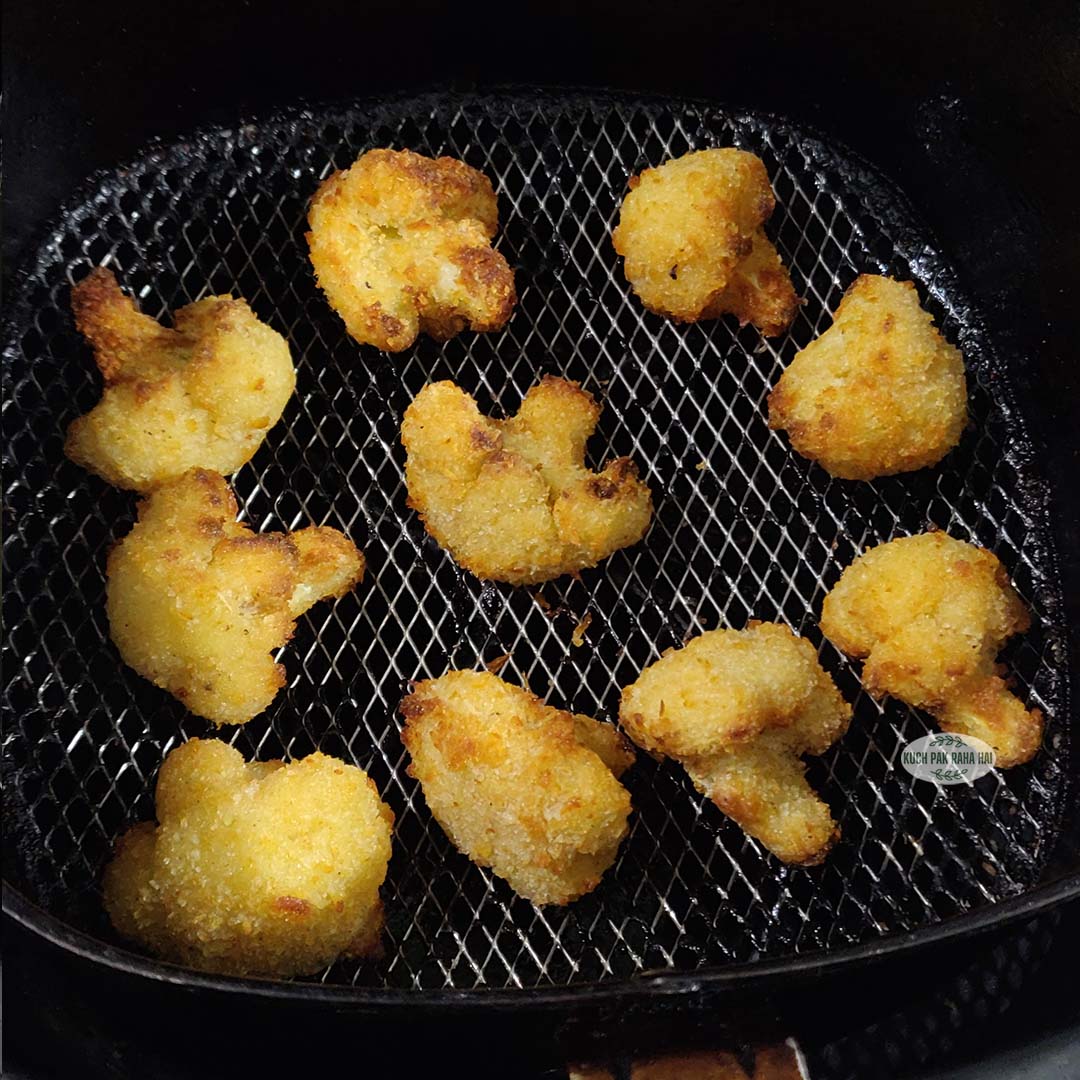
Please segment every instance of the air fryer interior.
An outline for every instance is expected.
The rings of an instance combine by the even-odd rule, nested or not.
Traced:
[[[416,989],[565,985],[824,950],[919,927],[1029,890],[1052,873],[1076,868],[1075,848],[1061,840],[1061,821],[1078,819],[1066,723],[1068,673],[1057,565],[1047,521],[1047,490],[1011,390],[1013,378],[928,233],[900,194],[851,154],[773,116],[733,113],[709,106],[596,95],[431,96],[290,114],[174,144],[101,177],[60,217],[14,301],[6,359],[4,738],[7,877],[41,907],[90,934],[116,941],[102,914],[98,881],[113,840],[127,824],[153,816],[153,780],[163,756],[182,740],[214,731],[123,665],[109,641],[103,606],[105,551],[130,528],[135,501],[67,463],[61,450],[66,423],[96,402],[99,382],[69,315],[68,286],[102,263],[157,317],[206,294],[236,292],[290,341],[298,368],[297,394],[253,461],[232,479],[245,518],[258,530],[326,523],[344,530],[365,550],[369,571],[356,593],[308,612],[283,656],[290,683],[265,715],[220,733],[250,757],[302,756],[317,748],[366,768],[396,814],[395,851],[385,888],[385,958],[374,964],[338,963],[321,976],[325,982]],[[566,908],[536,908],[452,849],[408,775],[396,707],[411,680],[510,656],[501,672],[564,708],[613,719],[620,689],[664,650],[716,625],[740,627],[749,619],[780,619],[821,646],[822,661],[856,709],[850,732],[809,770],[840,822],[843,838],[820,868],[785,868],[694,791],[680,769],[642,756],[628,778],[636,812],[617,864],[593,894]],[[654,493],[655,521],[645,541],[581,575],[529,590],[476,581],[433,543],[406,504],[398,430],[403,409],[428,380],[452,378],[497,416],[511,412],[543,372],[580,380],[605,406],[590,455],[631,454]],[[861,691],[857,668],[820,637],[816,623],[824,593],[863,547],[935,526],[997,552],[1033,613],[1034,627],[1005,652],[1021,697],[1047,714],[1046,745],[1032,764],[951,788],[913,780],[898,764],[901,746],[932,729],[926,717],[895,702],[876,703]],[[304,240],[306,203],[322,178],[369,147],[386,145],[460,157],[491,176],[500,198],[500,248],[516,269],[520,303],[504,332],[419,343],[395,358],[353,343],[313,282]],[[841,294],[860,271],[914,280],[925,305],[967,358],[972,422],[959,447],[936,468],[865,484],[836,480],[798,456],[765,423],[765,396],[795,352],[827,327]],[[788,336],[768,340],[729,319],[682,327],[645,312],[627,286],[609,238],[630,175],[693,148],[738,145],[765,159],[778,200],[769,228],[805,302]]]

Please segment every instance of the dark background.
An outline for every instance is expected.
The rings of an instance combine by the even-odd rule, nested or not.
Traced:
[[[1045,444],[1047,471],[1059,494],[1057,527],[1074,627],[1080,624],[1080,436],[1080,10],[1076,1],[1027,4],[964,0],[788,5],[771,2],[624,2],[578,5],[321,2],[291,5],[199,0],[168,4],[33,2],[4,3],[4,282],[8,283],[20,256],[85,175],[133,156],[147,142],[295,102],[340,99],[440,84],[460,88],[511,83],[600,86],[688,95],[785,114],[847,143],[894,179],[933,228],[992,327],[1002,350],[1021,358],[1028,416]],[[94,976],[6,927],[9,1067],[10,1075],[81,1076],[181,1076],[165,1066],[162,1027],[95,990]],[[1073,911],[1053,931],[1056,945],[1004,1022],[974,1016],[979,1031],[953,1058],[998,1056],[979,1076],[1080,1076],[1075,974],[1079,919]],[[256,1017],[250,1036],[272,1047],[280,1032],[260,1030]],[[192,1051],[178,1015],[172,1036]],[[134,1049],[142,1038],[153,1039],[155,1057]]]

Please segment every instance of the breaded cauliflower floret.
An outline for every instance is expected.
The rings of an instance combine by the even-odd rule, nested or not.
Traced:
[[[935,465],[956,445],[967,422],[967,391],[962,353],[943,338],[921,306],[913,283],[864,274],[853,283],[838,306],[832,327],[795,356],[769,397],[769,425],[787,432],[794,449],[839,478],[865,480]]]
[[[407,452],[406,478],[410,505],[419,512],[429,533],[464,567],[480,577],[520,584],[542,582],[592,566],[615,551],[638,542],[648,529],[652,510],[650,494],[629,457],[611,460],[598,475],[584,466],[585,447],[601,411],[591,395],[572,382],[546,375],[525,397],[515,417],[499,422],[482,415],[471,396],[449,381],[428,384],[406,410],[400,435]]]
[[[373,783],[360,769],[318,752],[288,764],[276,761],[245,764],[239,752],[220,741],[194,739],[173,750],[162,764],[156,790],[157,823],[139,823],[121,837],[104,877],[104,905],[116,930],[164,959],[219,973],[287,976],[317,972],[340,955],[365,956],[377,951],[383,919],[379,892],[391,853],[392,812],[381,800]]]
[[[516,301],[513,274],[502,255],[491,248],[498,221],[497,199],[486,175],[451,157],[433,159],[408,151],[376,149],[363,154],[348,171],[333,173],[319,188],[310,207],[308,243],[318,282],[354,339],[395,353],[409,347],[421,331],[441,341],[454,336],[467,326],[478,331],[498,330],[506,323]]]
[[[890,541],[866,551],[849,566],[824,600],[820,628],[845,653],[865,659],[862,681],[874,696],[892,695],[935,716],[943,730],[977,737],[995,749],[997,766],[1004,768],[1030,761],[1041,744],[1043,721],[1039,710],[1028,711],[1008,689],[994,660],[1008,638],[1029,628],[1030,616],[997,557],[989,551],[935,532]]]
[[[203,299],[177,311],[170,330],[140,312],[131,298],[123,293],[111,271],[98,267],[72,289],[71,300],[77,327],[91,345],[105,384],[101,400],[89,413],[75,420],[68,429],[65,453],[72,460],[118,487],[142,491],[198,466],[229,475],[254,456],[269,428],[278,420],[296,385],[294,369],[286,340],[257,319],[244,301],[221,296]]]
[[[688,323],[734,313],[743,325],[750,322],[769,337],[785,332],[799,307],[789,274],[761,226],[774,210],[775,200],[764,165],[755,155],[734,148],[698,150],[632,177],[612,238],[616,252],[624,257],[626,278],[648,310]]]
[[[296,618],[320,599],[343,596],[363,575],[364,557],[346,537],[333,528],[311,527],[289,534],[253,534],[247,525],[236,521],[237,504],[225,481],[216,473],[196,469],[151,491],[139,504],[137,525],[110,552],[107,567],[107,610],[112,638],[126,664],[182,701],[190,710],[219,724],[245,722],[268,707],[285,680],[284,668],[269,655],[290,639]]]
[[[506,683],[490,672],[452,671],[439,678],[420,682],[400,706],[406,721],[403,738],[412,759],[408,772],[419,781],[430,811],[458,848],[480,866],[489,866],[519,894],[537,904],[565,904],[594,889],[615,859],[631,808],[629,794],[617,779],[634,759],[617,731],[588,717],[576,716],[548,706],[528,691]]]
[[[821,754],[846,731],[852,711],[818,662],[813,646],[780,624],[751,622],[744,631],[721,629],[704,633],[681,649],[671,651],[643,671],[637,681],[622,691],[620,721],[634,741],[655,755],[669,757],[683,764],[696,787],[739,825],[785,863],[813,864],[821,861],[840,833],[828,807],[808,785],[800,754]]]

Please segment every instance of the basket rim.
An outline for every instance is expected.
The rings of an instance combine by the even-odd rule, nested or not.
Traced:
[[[691,970],[644,971],[625,977],[569,984],[512,988],[416,989],[353,986],[218,975],[159,960],[112,943],[76,927],[32,901],[4,875],[2,885],[3,914],[48,943],[117,972],[159,984],[204,989],[247,998],[384,1009],[406,1006],[453,1013],[525,1007],[557,1011],[572,1003],[623,1004],[660,998],[675,1000],[738,989],[742,992],[765,989],[777,978],[828,975],[907,955],[925,946],[961,941],[1023,920],[1080,897],[1080,869],[1040,883],[1018,895],[976,907],[923,926],[848,945]],[[800,118],[796,122],[775,111],[693,96],[585,86],[534,85],[514,83],[465,89],[445,84],[349,98],[304,100],[266,110],[241,113],[234,122],[208,123],[170,137],[150,139],[122,162],[93,170],[71,192],[54,213],[30,231],[4,284],[9,297],[0,321],[1,363],[5,391],[8,386],[10,351],[17,347],[16,331],[31,300],[27,284],[45,256],[48,238],[75,209],[85,204],[105,181],[154,157],[164,161],[200,142],[234,136],[248,126],[278,124],[317,116],[318,112],[433,106],[463,106],[498,100],[507,106],[564,105],[582,107],[638,105],[712,109],[737,117],[773,120],[843,152],[852,164],[873,174],[899,204],[917,216],[926,235],[935,234],[894,179],[841,140]],[[1024,386],[1011,379],[997,389],[1018,414],[1023,435],[1033,449],[1043,449],[1037,426],[1030,423]],[[959,284],[953,263],[938,247],[942,267],[969,307],[971,321],[985,332],[984,318]],[[1047,495],[1038,507],[1051,536],[1056,540],[1062,529],[1053,499]],[[1055,606],[1063,601],[1064,581],[1056,542],[1043,556],[1056,574]],[[1080,631],[1063,626],[1067,655],[1080,643]],[[1008,367],[1014,357],[1004,355],[994,339],[990,362]],[[1071,679],[1062,686],[1063,713],[1071,717]]]
[[[479,1009],[509,1009],[524,1006],[541,1010],[558,1010],[575,1003],[626,1005],[660,998],[676,1000],[735,990],[745,994],[770,987],[776,979],[832,975],[911,954],[928,946],[956,943],[1035,916],[1080,897],[1080,875],[1080,870],[1008,899],[983,906],[913,930],[834,949],[685,971],[647,971],[624,978],[545,987],[445,989],[412,989],[338,985],[218,975],[155,959],[104,941],[75,928],[37,905],[4,880],[1,905],[5,914],[50,944],[123,975],[132,975],[160,984],[216,991],[242,998],[377,1008],[425,1006],[440,1012],[467,1013]]]

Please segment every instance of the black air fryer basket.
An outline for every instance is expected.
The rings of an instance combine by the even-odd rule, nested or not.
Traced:
[[[481,96],[445,94],[288,112],[151,150],[127,166],[98,175],[62,212],[11,295],[4,359],[4,662],[5,906],[24,924],[70,949],[148,978],[304,1000],[462,1007],[677,997],[709,987],[773,981],[939,940],[1039,909],[1079,891],[1077,759],[1070,748],[1070,678],[1061,579],[1050,520],[1054,499],[1015,388],[1015,357],[1000,349],[905,197],[852,153],[778,117],[683,101],[520,91]],[[234,292],[289,340],[298,368],[297,393],[253,460],[232,479],[244,517],[257,531],[323,523],[345,530],[366,552],[369,573],[353,594],[305,614],[282,657],[290,682],[264,715],[220,733],[251,759],[325,751],[365,768],[398,818],[387,884],[385,954],[377,963],[339,962],[316,978],[279,983],[194,974],[133,952],[115,937],[102,912],[99,879],[115,838],[130,823],[152,817],[155,771],[171,748],[212,728],[122,665],[109,639],[103,604],[105,552],[131,526],[135,501],[65,461],[64,428],[98,399],[98,376],[69,315],[69,287],[95,265],[110,266],[147,312],[159,317],[205,295]],[[452,848],[407,772],[396,709],[411,680],[510,656],[503,675],[572,710],[612,719],[620,689],[664,650],[717,625],[742,627],[749,618],[784,621],[812,640],[856,712],[849,733],[809,770],[842,826],[842,840],[819,868],[784,867],[695,792],[680,768],[641,756],[628,778],[636,813],[617,862],[594,893],[565,908],[536,908]],[[578,380],[604,404],[591,459],[630,454],[654,493],[655,520],[646,540],[580,575],[530,589],[481,582],[456,567],[407,508],[398,430],[404,407],[428,380],[453,379],[496,416],[509,413],[544,372]],[[934,527],[993,549],[1033,612],[1033,627],[1004,653],[1021,697],[1046,713],[1046,742],[1033,763],[952,788],[914,780],[898,764],[902,746],[933,729],[924,714],[862,692],[857,670],[816,629],[823,595],[863,547]],[[520,302],[504,332],[419,343],[395,357],[353,343],[315,285],[305,249],[306,205],[321,179],[375,145],[457,156],[491,176],[500,199],[499,247],[516,270]],[[840,297],[860,271],[908,279],[968,364],[972,426],[939,467],[865,484],[834,480],[766,427],[765,396],[795,352],[827,328]],[[628,288],[609,236],[630,175],[692,149],[735,145],[762,156],[778,203],[768,227],[805,301],[788,335],[769,340],[729,319],[683,327],[645,312]]]

